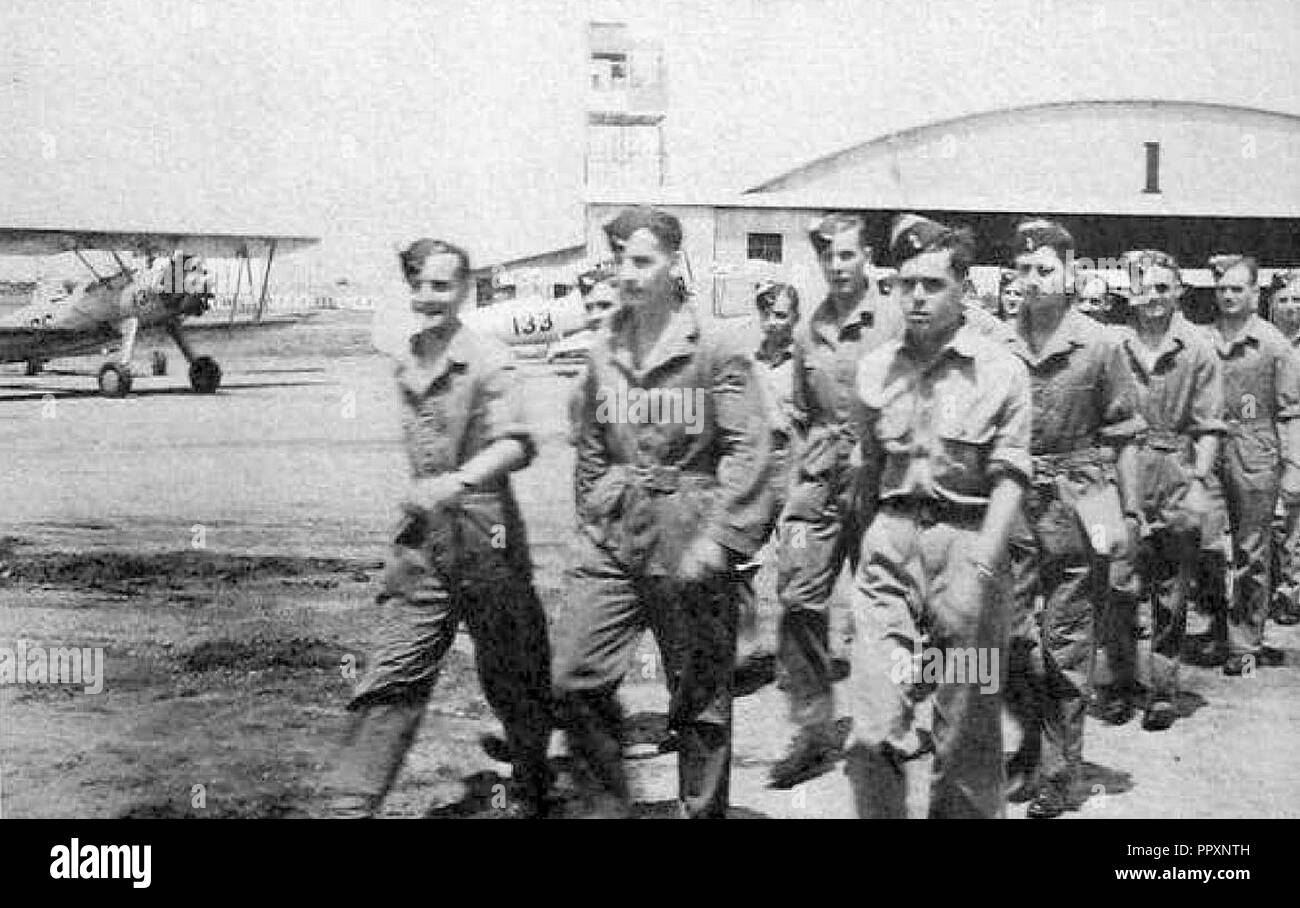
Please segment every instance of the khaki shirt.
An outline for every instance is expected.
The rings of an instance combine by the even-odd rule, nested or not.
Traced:
[[[1300,417],[1300,363],[1292,346],[1277,328],[1255,315],[1251,316],[1241,333],[1229,343],[1217,325],[1210,327],[1210,335],[1222,362],[1226,421],[1232,428],[1243,424],[1272,425],[1271,434],[1276,435],[1275,422]]]
[[[1222,370],[1219,358],[1201,330],[1194,326],[1180,313],[1174,312],[1167,333],[1156,351],[1148,351],[1133,332],[1126,333],[1124,341],[1130,365],[1142,391],[1140,411],[1152,432],[1193,437],[1224,431]]]
[[[402,424],[413,477],[419,479],[455,470],[498,440],[512,438],[522,443],[529,463],[536,454],[534,439],[525,419],[524,401],[515,379],[512,355],[505,345],[459,324],[441,350],[428,350],[421,334],[411,335],[404,349],[395,343],[390,351],[395,359],[395,375],[402,406]],[[489,484],[465,492],[455,506],[430,513],[418,540],[399,541],[399,566],[411,558],[427,559],[446,578],[495,588],[510,578],[532,576],[525,526],[507,474]]]
[[[1032,479],[1030,382],[1026,367],[1002,345],[984,335],[979,328],[965,323],[931,361],[919,362],[905,339],[892,340],[863,358],[858,375],[858,391],[866,416],[861,432],[866,487],[878,487],[878,499],[923,498],[967,505],[985,505],[999,476],[1009,474],[1028,484]]]
[[[655,346],[638,368],[630,346],[630,311],[614,314],[593,344],[583,381],[577,449],[576,490],[579,517],[585,531],[599,544],[618,553],[627,567],[655,574],[674,574],[686,546],[702,533],[743,557],[750,557],[762,546],[771,520],[772,496],[769,486],[771,429],[752,356],[724,326],[702,325],[693,306],[686,302],[675,312]]]
[[[857,410],[860,405],[856,385],[858,365],[865,354],[903,335],[904,319],[894,298],[869,291],[841,326],[838,322],[834,301],[828,297],[795,330],[793,346],[792,395],[795,428],[802,442],[795,458],[794,481],[832,482],[847,464],[856,444]]]
[[[1140,388],[1130,366],[1120,333],[1071,308],[1037,356],[1019,333],[1009,346],[1029,368],[1033,403],[1032,451],[1035,455],[1065,453],[1105,444],[1119,444],[1134,438],[1147,427],[1140,413]]]
[[[524,403],[516,382],[512,354],[504,344],[460,324],[441,351],[425,352],[420,334],[411,338],[409,355],[397,359],[395,373],[403,405],[401,418],[413,477],[420,478],[455,470],[497,440],[513,437],[525,445],[530,463],[536,452],[532,434],[525,419]]]

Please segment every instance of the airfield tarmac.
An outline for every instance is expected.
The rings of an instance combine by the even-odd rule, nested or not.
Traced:
[[[182,358],[171,350],[171,375],[138,377],[133,397],[106,401],[92,391],[100,358],[69,361],[30,379],[15,365],[0,369],[0,645],[104,647],[106,676],[102,693],[55,685],[0,685],[0,817],[268,817],[312,815],[353,681],[345,667],[365,656],[371,602],[406,475],[395,404],[384,362],[368,352],[364,315],[337,313],[255,336],[205,337],[195,345],[219,358],[226,378],[216,396],[189,394]],[[1300,629],[1269,626],[1270,642],[1286,651],[1288,665],[1232,680],[1209,668],[1183,667],[1182,721],[1158,735],[1089,721],[1086,743],[1088,801],[1072,817],[1279,817],[1300,815],[1300,782],[1293,765],[1300,738]],[[496,816],[490,796],[508,768],[489,759],[478,736],[499,730],[474,677],[471,643],[460,635],[415,745],[383,813],[390,817]],[[574,524],[564,406],[575,369],[520,362],[541,449],[538,460],[514,479],[532,541],[537,586],[552,619],[568,607],[564,576]],[[769,791],[765,776],[790,737],[782,696],[771,686],[736,702],[732,802],[734,817],[850,817],[847,785],[839,768],[792,791]],[[653,743],[662,732],[667,699],[649,638],[623,691],[635,738]],[[675,815],[675,756],[630,760],[641,816]],[[918,773],[911,797],[919,805],[924,778]],[[770,601],[762,621],[770,638],[773,622]]]

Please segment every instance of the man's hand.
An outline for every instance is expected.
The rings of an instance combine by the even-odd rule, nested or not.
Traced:
[[[724,571],[727,566],[727,550],[709,536],[699,536],[683,554],[679,569],[682,580],[689,583],[698,583]]]
[[[416,482],[409,491],[407,498],[402,504],[403,509],[409,511],[432,511],[450,506],[457,502],[466,489],[459,474],[449,472]]]
[[[1300,468],[1293,467],[1288,465],[1283,468],[1279,491],[1281,500],[1288,511],[1300,510]]]

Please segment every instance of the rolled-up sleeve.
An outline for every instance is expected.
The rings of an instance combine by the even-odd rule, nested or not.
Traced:
[[[1212,349],[1204,349],[1198,354],[1192,374],[1191,403],[1188,431],[1193,437],[1214,433],[1226,432],[1226,424],[1223,417],[1224,399],[1222,364],[1217,354]]]
[[[988,468],[992,486],[1002,476],[1009,476],[1027,485],[1031,483],[1033,474],[1031,447],[1032,430],[1031,387],[1028,370],[1020,360],[1008,356],[1001,368],[1005,370],[1003,401],[997,412],[997,421],[988,458]]]
[[[1276,420],[1284,421],[1300,417],[1300,354],[1288,345],[1281,352],[1277,358],[1275,370],[1275,383],[1277,398]]]
[[[483,438],[485,446],[504,439],[514,439],[524,444],[527,459],[524,465],[530,464],[536,455],[536,443],[532,430],[527,422],[525,402],[517,378],[515,366],[505,357],[494,355],[485,363],[477,385],[482,416]]]
[[[714,541],[744,557],[751,557],[760,549],[769,530],[775,501],[768,476],[772,467],[771,430],[752,358],[745,353],[723,347],[714,354],[712,370],[712,394],[715,410],[715,440],[717,455],[717,475],[720,487],[718,506],[708,534]]]
[[[1099,347],[1098,355],[1102,357],[1101,370],[1101,424],[1098,433],[1103,440],[1113,445],[1121,446],[1133,440],[1148,428],[1147,422],[1140,414],[1140,386],[1124,351],[1121,340],[1114,339]]]

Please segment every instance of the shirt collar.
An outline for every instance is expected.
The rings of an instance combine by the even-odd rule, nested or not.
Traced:
[[[1038,355],[1033,354],[1018,327],[1012,347],[1021,358],[1032,365],[1038,365],[1057,355],[1067,354],[1086,344],[1087,333],[1093,326],[1102,327],[1072,306],[1066,310],[1057,327]]]
[[[459,322],[444,345],[433,353],[426,352],[423,348],[426,344],[427,334],[422,332],[411,335],[409,341],[408,355],[404,357],[399,370],[399,380],[410,391],[417,394],[425,394],[433,384],[452,371],[463,371],[470,360],[470,339],[468,329]]]
[[[1226,339],[1218,323],[1213,326],[1216,345],[1221,353],[1226,355],[1239,346],[1249,342],[1258,347],[1262,339],[1262,327],[1265,323],[1257,313],[1252,313],[1245,323],[1241,332],[1230,342]]]
[[[949,355],[955,355],[968,359],[973,359],[977,356],[980,332],[964,319],[962,323],[929,362],[937,363]],[[898,341],[901,353],[910,359],[914,359],[913,352],[905,336]]]
[[[871,291],[867,289],[843,323],[839,321],[837,308],[833,296],[827,295],[812,314],[810,325],[816,333],[829,340],[836,342],[843,339],[845,332],[855,329],[868,328],[874,324],[875,312],[879,297]]]
[[[641,365],[640,370],[635,367],[633,353],[630,342],[630,328],[631,310],[620,309],[609,321],[611,359],[627,373],[645,375],[671,361],[683,356],[689,356],[694,352],[699,333],[699,321],[693,305],[683,301],[672,314],[668,323]]]

